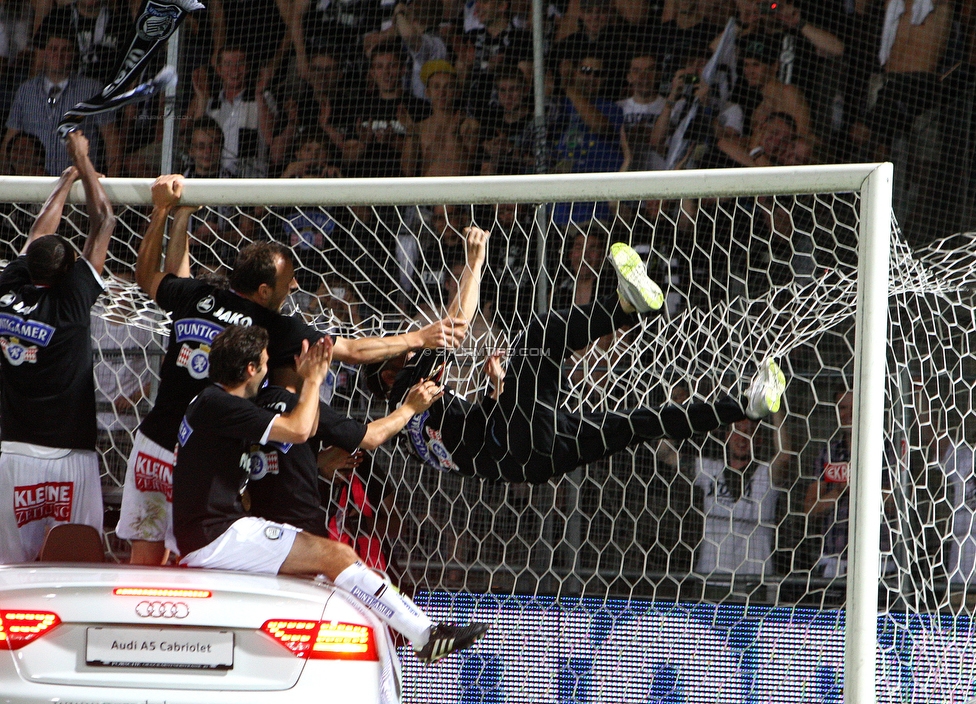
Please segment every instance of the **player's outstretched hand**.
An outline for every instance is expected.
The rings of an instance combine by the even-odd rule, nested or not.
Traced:
[[[499,350],[489,355],[486,359],[484,371],[491,383],[493,388],[492,397],[498,400],[504,388],[504,379],[506,373],[501,361],[506,355],[505,350]]]
[[[482,229],[474,226],[470,226],[463,229],[466,243],[466,253],[468,265],[473,268],[477,265],[483,264],[486,256],[486,250],[489,233]]]
[[[160,208],[171,208],[177,206],[182,194],[184,181],[184,177],[179,174],[160,175],[152,185],[151,190],[153,205]]]
[[[332,358],[333,346],[333,339],[329,336],[325,336],[310,346],[306,339],[302,344],[302,353],[296,358],[296,367],[299,374],[307,381],[321,384],[327,375]]]
[[[336,472],[350,471],[355,469],[362,463],[364,456],[360,449],[350,453],[338,446],[329,446],[320,451],[317,456],[317,465],[323,477],[332,481]]]
[[[412,387],[409,391],[402,405],[408,408],[415,415],[421,413],[429,408],[435,401],[443,396],[444,392],[443,388],[432,381],[424,380]]]
[[[423,327],[418,332],[421,342],[421,347],[430,349],[445,348],[455,349],[461,345],[467,333],[468,323],[465,319],[447,317]]]
[[[77,129],[67,134],[66,148],[75,166],[81,161],[87,159],[89,155],[89,142],[87,138],[81,130]]]
[[[80,178],[81,176],[80,172],[76,166],[71,165],[63,171],[60,177],[61,181],[65,183],[72,183]]]

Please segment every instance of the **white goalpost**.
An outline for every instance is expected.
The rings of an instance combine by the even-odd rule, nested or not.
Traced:
[[[565,701],[563,687],[581,691],[578,701],[802,701],[893,702],[899,689],[885,653],[897,648],[879,640],[879,603],[901,604],[925,633],[942,632],[927,618],[950,603],[950,587],[936,586],[935,607],[923,609],[908,558],[914,542],[911,458],[928,447],[914,439],[915,420],[903,381],[925,373],[913,358],[916,331],[934,326],[941,303],[922,309],[894,344],[889,308],[910,296],[945,296],[954,311],[969,282],[943,257],[940,285],[892,233],[890,163],[730,170],[417,179],[186,180],[182,203],[205,207],[193,225],[195,268],[226,272],[237,249],[253,239],[278,239],[295,250],[302,290],[291,307],[323,329],[342,335],[383,334],[438,314],[456,283],[457,231],[469,221],[491,231],[481,325],[473,325],[471,348],[458,358],[452,383],[473,399],[481,388],[479,352],[513,338],[534,315],[556,306],[558,296],[578,305],[587,267],[600,269],[585,248],[624,239],[641,251],[668,296],[668,314],[567,358],[568,408],[604,412],[667,402],[680,385],[692,399],[709,401],[739,390],[765,355],[779,356],[789,380],[783,414],[762,424],[754,440],[754,463],[770,476],[750,533],[737,535],[747,516],[729,508],[728,529],[749,546],[765,539],[769,554],[759,571],[701,571],[699,558],[709,542],[711,493],[703,467],[722,462],[726,439],[719,432],[678,445],[642,446],[537,487],[498,486],[422,468],[402,447],[377,451],[371,466],[385,477],[393,521],[359,523],[357,531],[377,534],[400,582],[438,616],[510,614],[533,633],[498,627],[477,654],[434,673],[407,665],[407,701],[449,701],[473,685],[527,701]],[[104,188],[120,213],[117,241],[106,267],[115,284],[95,312],[133,335],[129,343],[99,339],[96,352],[118,388],[99,388],[119,425],[103,428],[106,488],[119,485],[118,460],[150,398],[168,318],[134,288],[130,272],[151,204],[149,179],[106,179]],[[825,573],[817,558],[822,540],[804,506],[814,458],[834,438],[836,389],[853,390],[846,573]],[[0,244],[9,259],[55,179],[0,177]],[[693,659],[707,656],[708,638],[677,651],[681,630],[711,632],[733,643],[741,627],[721,625],[736,619],[751,626],[749,646],[728,645],[729,675],[695,684]],[[374,418],[385,412],[356,369],[337,365],[328,390],[334,406],[357,417]],[[843,665],[833,681],[833,656],[816,642],[825,629],[812,611],[843,613]],[[86,231],[81,183],[73,187],[64,233],[79,245]],[[566,202],[594,215],[566,224],[559,213]],[[677,624],[672,644],[652,637],[657,624]],[[551,597],[559,614],[551,623],[537,600]],[[972,387],[966,377],[949,381],[957,397]],[[533,674],[533,651],[554,671]],[[117,404],[124,377],[141,379]],[[793,641],[810,647],[809,656],[789,652]],[[938,692],[956,692],[961,685],[950,677]],[[749,473],[734,497],[746,496]],[[818,686],[828,694],[807,699]],[[670,690],[673,699],[651,697]]]

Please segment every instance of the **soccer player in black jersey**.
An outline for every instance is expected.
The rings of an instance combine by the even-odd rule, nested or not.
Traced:
[[[80,130],[68,134],[66,145],[74,165],[65,170],[33,225],[21,254],[0,273],[0,412],[3,421],[0,441],[0,563],[28,562],[37,558],[47,531],[58,522],[86,523],[101,531],[103,510],[96,445],[96,417],[90,309],[104,289],[101,274],[115,223],[114,211],[88,155],[89,142]],[[79,178],[84,186],[90,229],[79,259],[71,243],[56,234],[71,187]]]
[[[265,409],[252,402],[264,378],[268,363],[268,334],[261,327],[230,326],[214,340],[210,356],[212,383],[189,404],[179,430],[179,447],[173,485],[174,526],[183,566],[226,569],[276,574],[325,575],[411,641],[420,660],[434,662],[479,640],[488,628],[483,624],[435,624],[408,598],[398,593],[391,584],[362,564],[349,546],[319,537],[287,523],[271,521],[249,514],[242,499],[248,487],[254,461],[250,446],[272,443],[295,450],[305,446],[319,424],[319,388],[328,370],[332,351],[331,338],[325,337],[310,347],[306,341],[294,367],[302,390],[290,410]],[[409,412],[427,408],[440,391],[434,382],[420,382],[407,398]]]
[[[269,331],[271,359],[278,360],[280,346],[293,346],[296,339],[318,339],[321,335],[297,317],[282,316],[279,311],[288,294],[297,288],[292,253],[284,246],[270,242],[257,242],[241,249],[230,276],[230,291],[190,277],[189,248],[186,225],[194,208],[179,207],[184,177],[169,175],[158,178],[152,189],[154,208],[146,235],[140,245],[135,278],[140,287],[171,315],[173,321],[154,406],[137,431],[128,463],[117,535],[132,542],[132,563],[160,564],[176,547],[172,532],[172,467],[179,423],[188,404],[208,383],[208,354],[213,340],[227,325],[260,325]],[[378,361],[411,350],[429,347],[456,347],[468,326],[461,320],[444,320],[404,335],[335,340],[334,359],[356,364]],[[170,212],[174,212],[164,270],[160,271],[165,226]]]
[[[599,299],[593,304],[549,313],[535,318],[510,347],[508,373],[502,368],[502,353],[491,354],[485,363],[492,390],[478,403],[469,402],[447,389],[442,399],[410,421],[403,432],[410,450],[424,463],[436,469],[498,481],[541,483],[636,444],[665,437],[678,440],[747,418],[759,418],[778,410],[786,379],[774,360],[765,361],[742,399],[727,397],[710,404],[696,403],[613,412],[574,414],[561,408],[562,360],[602,336],[638,322],[637,314],[659,311],[665,301],[661,290],[647,277],[645,264],[634,250],[622,243],[611,245],[610,260],[618,275],[618,296]],[[419,378],[440,378],[447,360],[444,354],[426,350],[405,361],[405,356],[368,370],[371,389],[396,403]],[[471,320],[477,311],[481,272],[485,261],[486,233],[476,228],[465,229],[467,262],[450,314]]]

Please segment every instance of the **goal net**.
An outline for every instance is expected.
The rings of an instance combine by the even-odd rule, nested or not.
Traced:
[[[246,242],[271,238],[293,249],[300,288],[285,305],[333,335],[353,337],[401,332],[444,316],[464,265],[463,228],[472,223],[491,232],[478,317],[449,371],[449,384],[470,401],[484,393],[484,354],[509,345],[537,314],[613,295],[616,283],[605,257],[610,243],[623,240],[637,249],[666,293],[666,311],[581,348],[564,360],[563,410],[604,412],[739,394],[764,357],[778,358],[789,380],[783,410],[758,424],[739,424],[681,442],[643,443],[539,485],[492,483],[426,468],[399,443],[378,449],[357,472],[321,482],[332,530],[385,570],[437,619],[489,621],[493,627],[483,645],[430,670],[405,657],[405,701],[672,702],[831,702],[873,694],[885,702],[966,701],[976,679],[967,587],[974,568],[972,336],[975,252],[969,236],[956,236],[914,253],[903,242],[887,213],[862,189],[871,167],[826,168],[539,177],[375,180],[187,181],[184,201],[205,206],[191,219],[193,274],[225,274]],[[117,180],[106,185],[120,217],[107,266],[111,292],[97,304],[93,328],[107,515],[117,508],[131,434],[152,402],[169,319],[131,283],[136,250],[149,218],[148,181]],[[6,178],[0,230],[7,257],[14,257],[52,181]],[[369,393],[361,369],[337,363],[323,392],[334,407],[358,419],[385,416],[387,406]],[[881,290],[857,285],[869,227],[880,233]],[[848,474],[860,477],[851,416],[864,428],[884,428],[856,486]],[[80,247],[87,227],[79,188],[61,229]],[[877,661],[852,651],[852,643],[878,647]],[[857,309],[872,294],[873,316]],[[848,551],[849,533],[868,536]]]

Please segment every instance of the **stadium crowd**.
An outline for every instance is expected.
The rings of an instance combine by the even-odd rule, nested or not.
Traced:
[[[895,207],[911,241],[926,242],[939,235],[944,200],[961,195],[939,177],[951,170],[968,170],[968,157],[954,150],[972,131],[964,99],[972,100],[974,14],[969,4],[947,0],[841,0],[784,2],[748,0],[565,0],[548,4],[544,35],[545,132],[534,129],[531,5],[525,0],[442,0],[333,2],[213,0],[206,10],[191,15],[182,29],[176,155],[188,177],[402,176],[581,172],[894,160],[899,167]],[[58,175],[68,164],[66,152],[50,129],[64,112],[108,80],[140,4],[134,0],[9,0],[0,11],[0,116],[6,125],[0,168],[5,173]],[[161,165],[162,100],[87,119],[95,166],[110,176],[155,177]],[[592,212],[557,214],[557,222],[586,219]]]

